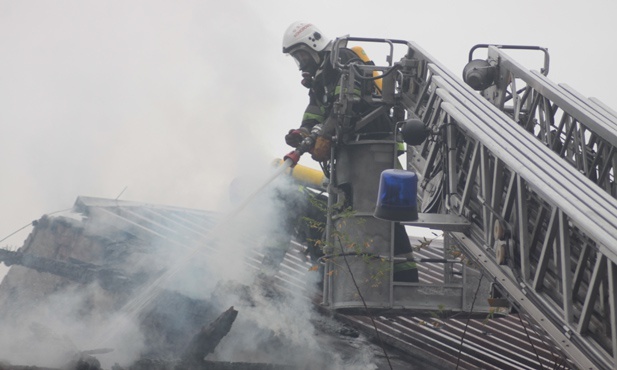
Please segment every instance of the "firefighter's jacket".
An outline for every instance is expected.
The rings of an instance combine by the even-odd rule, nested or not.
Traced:
[[[332,53],[328,51],[322,63],[315,74],[309,92],[309,103],[304,113],[301,126],[309,131],[317,124],[322,124],[331,113],[333,103],[337,100],[338,94],[339,80],[341,76],[341,71],[334,68],[331,61]],[[362,62],[358,56],[352,50],[345,48],[341,48],[339,52],[340,62],[344,64],[354,61]]]
[[[309,92],[309,103],[303,115],[301,126],[309,131],[317,124],[324,124],[325,132],[326,137],[329,131],[333,135],[333,127],[327,123],[334,119],[333,114],[333,106],[339,97],[340,93],[342,71],[332,65],[332,52],[327,52],[322,63],[315,74]],[[376,120],[363,130],[363,132],[390,132],[392,129],[392,124],[388,117],[385,115]],[[367,63],[363,62],[353,50],[346,48],[340,48],[338,54],[340,63],[347,66],[349,63],[368,64],[372,64],[372,62]],[[353,111],[356,121],[373,109],[368,103],[361,100],[353,104]],[[355,81],[353,92],[354,95],[359,96],[366,92],[361,90],[370,86],[371,91],[373,88],[372,80],[365,84],[360,81]]]

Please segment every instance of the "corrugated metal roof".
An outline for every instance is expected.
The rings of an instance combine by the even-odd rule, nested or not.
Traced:
[[[463,315],[442,319],[438,317],[422,318],[412,315],[401,315],[390,317],[351,316],[335,314],[336,319],[351,325],[377,341],[381,340],[391,346],[438,366],[449,368],[473,369],[568,369],[572,366],[555,348],[539,329],[521,314],[514,313],[503,318],[482,320],[468,319]],[[127,232],[152,234],[178,245],[193,244],[196,238],[205,239],[220,219],[220,215],[211,212],[91,198],[79,197],[74,209],[88,215],[106,216],[109,224]],[[320,300],[313,290],[307,289],[307,275],[312,264],[306,258],[303,245],[292,242],[276,277],[279,288],[306,292],[307,301],[319,306]],[[443,277],[438,269],[429,264],[420,264],[419,269],[421,283],[441,282]],[[423,248],[415,253],[421,258],[442,258],[444,246],[437,240],[428,248]],[[243,261],[248,266],[257,270],[264,255],[252,248]],[[248,237],[246,243],[255,243],[252,238]],[[374,328],[374,324],[378,329],[378,334]]]
[[[445,319],[400,315],[392,317],[374,317],[381,336],[387,338],[387,343],[400,349],[413,353],[426,352],[428,356],[435,356],[455,367],[474,369],[568,369],[571,365],[539,330],[536,326],[526,320],[523,314],[514,313],[502,318],[472,319],[468,320],[464,315]],[[279,277],[286,282],[292,281],[297,287],[301,288],[303,272],[309,268],[311,263],[303,262],[302,246],[294,244],[288,252]],[[337,315],[337,318],[353,325],[369,335],[376,336],[372,322],[368,316],[351,316]],[[419,265],[421,282],[441,282],[439,271],[429,264]],[[434,247],[421,249],[415,253],[421,258],[440,258],[442,252],[438,243],[431,243]]]

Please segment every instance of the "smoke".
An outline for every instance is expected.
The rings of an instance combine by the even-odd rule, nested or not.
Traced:
[[[231,187],[235,205],[203,239],[174,257],[167,252],[159,257],[168,262],[174,272],[161,282],[161,288],[179,291],[190,297],[206,300],[212,307],[211,312],[220,313],[232,305],[239,311],[238,317],[231,330],[208,359],[221,361],[282,363],[305,369],[342,368],[351,361],[370,369],[371,359],[362,351],[360,356],[345,359],[330,348],[331,344],[319,336],[314,323],[321,318],[314,310],[311,299],[317,290],[316,283],[319,279],[316,272],[304,271],[305,290],[286,283],[282,264],[275,275],[269,275],[264,267],[264,256],[272,246],[289,248],[290,232],[286,226],[297,210],[290,207],[298,193],[298,185],[285,176],[277,178],[268,186],[260,191],[264,182],[270,181],[273,169],[264,168],[262,172],[244,173]]]
[[[233,223],[233,233],[224,233],[225,237],[219,242],[221,249],[210,256],[205,280],[218,281],[210,295],[210,299],[221,311],[232,305],[240,312],[230,332],[221,342],[214,353],[208,359],[223,361],[276,363],[290,365],[300,369],[348,369],[351,364],[366,369],[373,368],[370,351],[355,351],[351,358],[334,351],[334,345],[329,332],[316,327],[316,323],[326,319],[317,313],[314,307],[320,277],[318,272],[309,270],[306,264],[301,277],[300,287],[284,274],[286,268],[284,262],[273,271],[264,267],[269,261],[265,256],[279,253],[282,245],[290,254],[290,225],[298,219],[303,193],[298,191],[298,184],[286,176],[279,177],[262,192],[255,194],[254,189],[261,184],[264,177],[256,174],[252,177],[243,176],[236,188],[248,185],[246,189],[234,193],[254,194],[247,207],[238,214]]]
[[[114,351],[96,355],[104,368],[110,368],[115,364],[126,366],[141,358],[166,359],[176,358],[200,326],[207,325],[231,305],[240,312],[231,330],[207,359],[220,361],[281,363],[303,369],[346,368],[351,363],[370,369],[373,361],[366,350],[344,355],[335,350],[336,332],[323,329],[324,318],[315,312],[313,300],[319,276],[305,266],[299,277],[286,277],[285,266],[266,265],[264,255],[281,256],[289,249],[292,230],[290,221],[299,218],[297,204],[302,197],[295,182],[286,175],[274,177],[277,173],[269,166],[242,175],[239,186],[230,187],[234,206],[210,225],[196,224],[189,228],[171,220],[158,219],[152,229],[158,236],[132,228],[128,224],[119,228],[113,218],[94,216],[82,219],[73,213],[53,217],[50,221],[41,222],[23,251],[44,257],[76,260],[108,266],[134,280],[146,275],[152,278],[136,290],[102,288],[103,284],[78,285],[58,277],[18,267],[4,280],[1,294],[7,298],[7,290],[19,292],[13,301],[0,302],[0,309],[11,314],[3,318],[0,358],[14,364],[42,366],[62,366],[83,351],[109,349]],[[126,212],[148,215],[148,205],[131,210],[127,205]],[[368,346],[358,341],[357,346]]]
[[[333,323],[315,325],[327,320],[315,311],[313,301],[318,290],[317,283],[320,279],[318,272],[310,271],[306,264],[299,285],[285,275],[285,261],[273,270],[265,268],[266,260],[264,256],[270,253],[281,254],[276,248],[283,247],[282,253],[292,253],[290,243],[290,219],[295,220],[300,209],[294,208],[299,199],[298,184],[286,176],[278,177],[260,192],[263,183],[272,179],[273,168],[260,173],[244,174],[232,188],[231,197],[238,197],[234,203],[236,207],[223,217],[206,239],[206,245],[195,244],[200,253],[193,253],[189,262],[182,262],[182,268],[164,283],[165,289],[178,290],[191,297],[203,299],[213,306],[211,312],[219,314],[231,306],[240,312],[229,333],[207,359],[211,360],[235,362],[260,362],[285,364],[301,369],[344,369],[354,365],[367,369],[374,368],[372,356],[367,344],[359,340],[354,344],[362,350],[336,352],[337,333],[331,329],[324,330],[323,326],[335,325]]]
[[[137,359],[138,354],[143,350],[143,335],[136,323],[128,320],[110,310],[113,304],[108,293],[101,290],[99,286],[94,284],[86,287],[69,286],[41,300],[35,305],[20,305],[19,314],[2,320],[2,332],[0,336],[0,359],[16,365],[23,365],[51,367],[62,367],[85,351],[103,349],[97,339],[109,333],[110,327],[122,325],[122,336],[113,338],[112,354],[104,354],[99,358],[104,361],[106,357],[113,358],[114,362],[129,363]],[[23,289],[27,287],[17,285],[14,289]]]

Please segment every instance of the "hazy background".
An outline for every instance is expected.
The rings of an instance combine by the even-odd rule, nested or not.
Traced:
[[[267,170],[270,161],[290,151],[282,138],[289,128],[298,126],[307,98],[294,61],[281,53],[281,37],[289,24],[299,19],[313,22],[330,38],[343,35],[413,40],[459,76],[472,46],[479,43],[537,45],[549,48],[551,59],[550,78],[557,83],[565,82],[586,96],[595,96],[616,110],[617,106],[615,64],[617,51],[614,45],[616,4],[612,1],[403,1],[168,1],[0,0],[0,170],[0,240],[44,214],[70,208],[78,195],[103,197],[212,210],[225,209],[229,182],[243,171]],[[20,247],[26,235],[21,234],[0,242],[0,246]],[[528,68],[541,68],[541,53]],[[382,56],[371,55],[379,65],[385,62]],[[300,164],[313,165],[308,156]],[[475,55],[485,57],[483,50]]]

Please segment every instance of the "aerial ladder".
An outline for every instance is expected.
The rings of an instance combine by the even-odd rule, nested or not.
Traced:
[[[579,369],[617,369],[617,204],[614,174],[617,137],[617,113],[595,99],[586,99],[567,85],[556,85],[548,79],[549,57],[547,49],[533,46],[474,45],[461,80],[415,43],[401,40],[346,37],[335,40],[333,51],[349,42],[385,44],[390,50],[386,66],[359,64],[342,65],[335,60],[343,74],[340,96],[334,107],[341,118],[327,172],[330,182],[331,211],[327,228],[330,247],[325,269],[324,305],[346,313],[363,308],[379,313],[409,310],[414,313],[433,304],[454,311],[489,312],[488,305],[469,306],[470,286],[477,286],[482,297],[501,298],[535,322]],[[375,263],[395,263],[392,226],[372,218],[380,172],[397,166],[397,147],[403,139],[407,144],[406,170],[417,175],[417,216],[415,220],[392,220],[403,225],[427,227],[444,230],[444,261],[425,261],[444,265],[444,284],[432,288],[418,282],[397,282],[386,272],[381,283],[366,287],[379,270]],[[363,138],[360,129],[385,111],[396,123],[391,136],[380,138]],[[539,72],[527,70],[507,54],[512,48],[544,53],[544,66]],[[369,239],[364,253],[353,252],[336,243],[332,236],[360,234]],[[350,125],[350,106],[360,98],[375,105],[374,111]],[[476,270],[454,265],[451,246],[463,253],[491,286],[481,284]],[[359,97],[351,93],[358,83],[370,83],[380,79],[380,90]],[[353,209],[351,218],[363,226],[352,227],[350,218],[334,207],[341,195]],[[487,58],[473,59],[478,49],[487,49]],[[394,61],[394,49],[405,51],[400,60]],[[349,273],[337,273],[345,264]],[[386,242],[387,246],[380,249],[375,245]],[[364,280],[363,293],[358,289]]]

